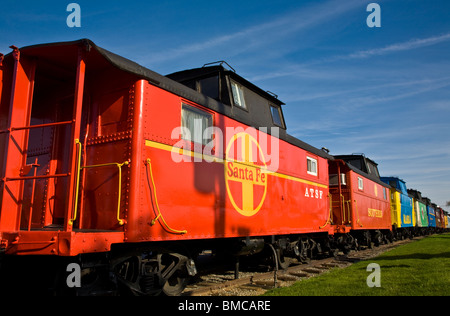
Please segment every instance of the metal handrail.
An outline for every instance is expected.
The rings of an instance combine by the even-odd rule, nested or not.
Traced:
[[[102,167],[111,166],[117,166],[119,171],[119,180],[118,193],[117,214],[117,218],[119,225],[125,225],[125,220],[120,218],[120,210],[121,196],[122,178],[122,174],[121,167],[124,165],[128,165],[130,161],[125,161],[122,163],[109,163],[99,164],[93,165],[81,166],[81,157],[82,145],[80,141],[76,138],[76,143],[79,147],[79,151],[77,169],[77,177],[76,188],[75,199],[74,214],[73,218],[69,220],[69,224],[72,225],[76,219],[77,215],[78,202],[79,188],[79,182],[80,174],[82,169]]]
[[[1,130],[0,133],[0,134],[7,133],[14,131],[24,130],[38,128],[42,128],[55,126],[72,124],[74,121],[72,120],[70,121],[66,121],[50,123],[40,124],[27,126],[17,127],[11,127],[5,130]]]
[[[204,64],[202,67],[203,69],[203,67],[215,64],[220,64],[218,65],[222,66],[222,64],[226,64],[230,69],[231,70],[235,73],[236,73],[236,70],[232,67],[225,61],[221,60],[223,61],[217,61]]]

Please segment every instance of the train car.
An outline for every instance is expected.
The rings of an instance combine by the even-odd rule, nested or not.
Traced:
[[[439,230],[439,232],[443,232],[444,231],[446,227],[445,220],[445,216],[444,211],[440,206],[436,206],[436,226]]]
[[[434,232],[436,227],[436,223],[435,206],[431,201],[430,199],[425,197],[424,199],[427,209],[428,221],[430,232]]]
[[[392,240],[392,229],[390,205],[390,197],[389,190],[390,186],[380,180],[377,164],[372,160],[362,155],[340,155],[334,156],[335,160],[330,162],[329,170],[330,176],[330,191],[332,198],[332,206],[333,222],[336,226],[338,232],[346,232],[351,231],[351,235],[355,238],[358,244],[371,247],[374,242],[376,246],[383,242]]]
[[[412,200],[410,196],[409,198],[405,181],[397,177],[381,177],[380,179],[387,184],[391,185],[391,209],[392,223],[394,231],[396,238],[403,238],[411,236],[411,228],[415,226],[415,218],[413,215],[413,211]]]
[[[442,218],[442,228],[443,232],[446,231],[448,225],[448,221],[447,212],[442,208],[441,207],[442,216],[441,214]]]
[[[447,230],[447,232],[450,228],[450,214],[449,212],[445,212],[445,227]]]
[[[442,228],[442,220],[441,209],[435,203],[434,205],[435,213],[436,225],[436,229],[438,230]]]
[[[304,235],[296,245],[301,260],[305,260],[312,255],[312,249],[323,249],[324,245],[317,244],[317,239],[310,239],[311,234],[325,232],[332,235],[335,229],[331,226],[328,193],[328,161],[334,159],[330,155],[293,138],[285,133],[285,124],[281,108],[273,94],[263,91],[236,74],[235,70],[226,63],[222,61],[196,68],[169,74],[168,77],[219,102],[225,104],[222,110],[233,110],[229,115],[252,126],[259,126],[263,128],[271,126],[279,130],[279,162],[275,162],[275,169],[271,169],[267,174],[270,179],[275,180],[267,191],[275,197],[271,202],[267,197],[262,208],[268,216],[259,223],[260,216],[255,216],[250,220],[256,224],[254,228],[263,228],[270,219],[275,230],[272,234],[301,233],[308,233],[309,237]],[[232,203],[237,212],[245,216],[253,216],[257,211],[246,212],[242,210],[238,200],[244,187],[236,175],[236,168],[231,161],[226,162],[226,189]],[[279,212],[269,215],[267,209],[279,209],[286,207],[295,209],[295,216],[290,218],[285,214]],[[242,129],[243,125],[239,125],[225,117],[219,119],[219,126],[230,128]],[[272,155],[272,163],[276,152],[273,148],[269,151]],[[227,140],[227,149],[227,153],[231,142]],[[261,94],[267,99],[262,101]],[[228,222],[229,218],[222,218]],[[243,146],[237,144],[236,148]],[[230,69],[225,69],[224,64]]]
[[[55,279],[45,278],[53,292],[55,280],[65,280],[65,264],[76,263],[80,265],[83,285],[78,294],[127,292],[138,295],[181,293],[189,277],[195,275],[195,255],[204,249],[225,249],[236,256],[260,252],[268,244],[274,251],[274,256],[281,266],[286,265],[285,254],[304,254],[311,245],[310,236],[316,236],[325,243],[335,230],[330,221],[328,163],[333,157],[287,134],[282,109],[282,102],[221,65],[211,66],[171,75],[184,85],[97,46],[88,39],[70,42],[36,45],[19,49],[12,45],[13,52],[1,57],[0,144],[1,185],[0,196],[0,247],[3,260],[1,283],[19,284],[27,281],[28,267],[35,263],[43,265],[51,272],[60,271]],[[361,213],[357,225],[368,217]],[[64,269],[54,269],[57,261]]]
[[[448,214],[445,210],[441,208],[442,212],[442,219],[443,225],[442,223],[443,231],[446,231],[448,226]]]
[[[428,217],[426,207],[426,205],[423,199],[420,191],[412,189],[407,189],[407,191],[409,195],[413,200],[413,212],[414,216],[416,219],[416,223],[415,228],[416,226],[415,234],[418,235],[422,235],[427,231],[428,225]]]

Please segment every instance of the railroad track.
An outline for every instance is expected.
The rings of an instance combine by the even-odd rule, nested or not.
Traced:
[[[377,256],[388,250],[421,238],[417,237],[412,240],[404,240],[368,249],[357,251],[352,251],[346,255],[341,254],[337,256],[318,260],[313,260],[309,263],[305,264],[295,264],[284,270],[265,272],[240,272],[238,279],[235,279],[235,272],[230,270],[216,271],[200,275],[193,284],[189,284],[183,292],[181,296],[255,296],[263,294],[269,289],[277,287],[286,287],[291,285],[297,281],[319,275],[334,268],[344,268],[356,262],[369,259]]]

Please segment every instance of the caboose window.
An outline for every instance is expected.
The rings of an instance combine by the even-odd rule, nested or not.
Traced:
[[[364,186],[363,179],[359,177],[358,178],[358,189],[363,190]]]
[[[191,106],[184,104],[182,106],[182,139],[205,145],[209,143],[212,139],[205,138],[205,133],[204,133],[207,128],[212,126],[212,114],[206,112]]]
[[[272,117],[274,124],[280,127],[283,127],[281,117],[280,110],[279,108],[272,105],[270,105]]]
[[[317,160],[313,158],[307,157],[307,173],[313,175],[317,176]]]
[[[217,75],[199,80],[199,92],[208,96],[214,99],[219,100],[219,78]]]
[[[242,86],[241,86],[237,83],[233,81],[231,81],[231,85],[233,97],[234,104],[245,109],[247,109],[245,102],[244,96],[244,92]]]
[[[378,169],[376,165],[370,162],[367,162],[367,169],[369,174],[375,174],[375,176],[379,177]]]

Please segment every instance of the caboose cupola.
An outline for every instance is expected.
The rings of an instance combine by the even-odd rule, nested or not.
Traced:
[[[167,75],[167,77],[176,81],[219,102],[225,106],[224,111],[231,114],[237,121],[245,122],[252,126],[257,128],[262,127],[278,127],[283,130],[287,130],[281,106],[285,104],[279,100],[275,94],[263,90],[237,74],[233,68],[223,61],[214,63],[206,64],[200,68],[191,69],[178,72]],[[229,69],[223,66],[225,63]]]

